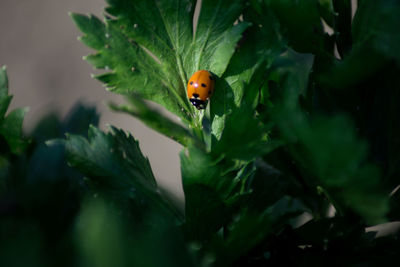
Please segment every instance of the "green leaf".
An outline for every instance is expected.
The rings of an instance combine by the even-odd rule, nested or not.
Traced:
[[[304,212],[304,207],[301,202],[286,196],[282,196],[280,199],[266,209],[261,213],[254,213],[253,211],[244,209],[227,228],[227,236],[221,245],[222,247],[219,252],[217,259],[217,265],[230,265],[238,259],[246,255],[253,249],[258,246],[270,236],[283,228],[289,219],[297,216]]]
[[[193,184],[202,184],[213,189],[213,190],[218,192],[222,199],[228,199],[233,189],[240,181],[234,179],[234,175],[231,171],[239,169],[235,166],[221,164],[221,158],[215,158],[211,155],[206,153],[199,149],[193,146],[189,146],[188,148],[180,153],[182,178],[184,191],[186,186]]]
[[[254,9],[246,10],[243,17],[253,22],[253,26],[248,29],[245,33],[244,41],[239,46],[222,78],[217,81],[218,87],[214,94],[210,104],[211,130],[211,149],[216,155],[220,154],[225,155],[229,158],[244,160],[250,160],[273,149],[272,143],[267,142],[267,128],[255,117],[255,109],[258,104],[260,97],[260,89],[265,81],[267,68],[274,60],[278,54],[282,52],[284,48],[284,44],[280,36],[275,27],[277,24],[270,12],[263,5],[263,9],[259,15]]]
[[[135,117],[139,118],[143,122],[149,127],[155,130],[176,141],[185,146],[189,145],[190,143],[194,142],[193,136],[191,134],[186,128],[166,117],[157,110],[151,107],[145,102],[136,96],[127,98],[129,105],[124,105],[118,106],[114,104],[110,104],[109,107],[114,111],[126,113]]]
[[[5,116],[10,103],[12,98],[12,96],[8,94],[8,80],[5,66],[0,68],[0,135],[4,137],[12,153],[17,154],[21,153],[27,146],[29,142],[23,139],[22,126],[24,117],[26,112],[27,112],[28,108],[22,108],[16,109],[12,111],[6,116]]]
[[[155,58],[142,46],[123,34],[120,27],[115,23],[108,22],[106,26],[100,20],[93,16],[87,17],[83,15],[71,14],[72,17],[77,25],[85,34],[81,39],[85,44],[97,50],[98,53],[87,58],[95,67],[109,69],[113,71],[95,76],[96,78],[105,83],[109,89],[118,93],[129,95],[133,93],[139,94],[141,97],[152,100],[162,105],[185,120],[190,120],[189,116],[187,112],[188,106],[183,89],[179,87],[176,81],[172,81],[167,78],[159,59]],[[181,89],[178,94],[177,89]]]
[[[200,69],[205,69],[209,70],[219,77],[223,75],[231,57],[233,55],[237,40],[241,37],[241,33],[250,25],[247,23],[240,23],[234,26],[233,23],[238,19],[243,7],[244,1],[240,0],[229,1],[227,0],[219,0],[215,1],[209,0],[204,0],[201,4],[201,8],[195,33],[188,52],[188,56],[184,60],[185,69],[187,70],[188,77],[196,71]]]
[[[189,240],[200,241],[207,240],[225,224],[230,218],[230,213],[231,211],[221,198],[218,193],[203,184],[197,183],[191,183],[193,184],[186,185],[184,189],[186,198],[185,205],[187,207],[185,210],[185,224],[183,225],[185,234]]]
[[[10,112],[4,119],[0,125],[0,133],[6,140],[9,145],[12,152],[16,154],[20,153],[28,146],[29,142],[23,139],[22,128],[23,120],[25,115],[29,108],[19,108],[21,109],[16,109]]]
[[[95,107],[86,105],[78,101],[71,109],[63,121],[63,134],[66,132],[72,134],[78,134],[86,136],[89,125],[97,126],[99,122],[99,118],[100,114],[97,112]]]
[[[400,19],[399,15],[400,9],[400,4],[397,0],[381,1],[376,2],[371,0],[360,1],[353,23],[352,33],[355,44],[356,43],[372,42],[373,47],[372,48],[390,59],[395,59],[399,65],[400,63],[400,37],[398,34],[398,30],[400,26]]]
[[[123,200],[139,197],[140,201],[149,202],[154,207],[168,212],[172,215],[181,220],[181,214],[174,205],[163,195],[158,187],[149,162],[147,158],[143,156],[140,150],[138,142],[130,135],[128,135],[123,131],[111,126],[107,134],[92,126],[89,128],[88,139],[78,135],[67,135],[67,140],[64,142],[66,150],[68,163],[81,172],[89,177],[93,187],[100,192],[105,192],[115,199]]]
[[[84,204],[81,212],[77,218],[75,233],[78,246],[77,247],[80,251],[83,262],[89,265],[101,267],[105,267],[111,265],[121,266],[125,265],[128,258],[124,255],[126,251],[124,248],[126,241],[124,240],[125,232],[124,226],[121,219],[111,212],[104,201],[100,199],[94,199]]]
[[[193,146],[189,146],[187,149],[182,151],[180,155],[181,159],[181,166],[182,180],[186,203],[185,208],[186,219],[185,228],[189,236],[197,240],[206,240],[212,236],[215,232],[230,220],[234,212],[248,196],[250,192],[247,186],[248,181],[251,180],[255,172],[255,168],[253,163],[234,162],[225,159],[221,156],[217,159],[211,154],[205,152]]]
[[[318,0],[318,9],[321,16],[325,21],[326,23],[332,27],[334,24],[335,15],[338,15],[336,14],[335,13],[333,3],[334,0]]]
[[[110,126],[110,133],[106,134],[93,126],[89,128],[89,141],[80,135],[68,135],[65,144],[69,163],[83,173],[92,176],[96,179],[109,179],[102,181],[121,189],[128,190],[133,187],[137,187],[154,192],[156,188],[156,182],[151,169],[148,159],[143,156],[139,148],[138,143],[131,135],[127,135],[121,130]]]
[[[294,0],[266,0],[267,4],[278,19],[282,28],[282,32],[287,39],[291,47],[298,52],[305,53],[318,53],[322,50],[324,41],[323,38],[323,30],[318,9],[317,1],[313,0],[296,1]]]
[[[328,192],[327,198],[333,201],[340,211],[345,213],[344,209],[350,209],[361,215],[364,219],[370,223],[382,221],[387,211],[387,199],[379,185],[380,175],[375,166],[365,162],[368,156],[368,146],[366,142],[360,139],[353,124],[348,117],[343,115],[329,116],[318,114],[317,109],[313,110],[315,103],[308,93],[307,89],[314,76],[310,76],[312,59],[292,53],[288,53],[275,62],[270,79],[276,81],[277,86],[276,90],[280,93],[280,97],[274,100],[274,106],[270,108],[271,118],[278,128],[280,133],[279,137],[287,144],[287,148],[300,169],[301,176],[307,186],[314,188],[319,185]],[[310,114],[301,109],[299,104],[303,104],[309,100]],[[373,202],[376,209],[367,209]],[[295,64],[289,62],[297,57]],[[321,90],[318,86],[315,90]],[[285,67],[285,57],[287,65]]]
[[[378,2],[367,0],[361,2],[354,17],[352,31],[352,50],[349,49],[350,37],[345,34],[337,40],[338,48],[347,52],[342,60],[337,62],[327,71],[318,78],[322,85],[326,87],[343,89],[346,88],[351,88],[369,78],[375,73],[381,70],[393,61],[399,66],[400,62],[400,38],[397,33],[400,26],[400,18],[398,15],[400,11],[400,4],[396,1],[380,1]],[[348,30],[350,23],[348,18],[341,27]]]
[[[300,164],[304,172],[315,179],[314,183],[320,184],[327,189],[333,199],[341,203],[342,207],[350,208],[362,216],[371,224],[383,221],[388,207],[387,198],[379,188],[380,175],[376,166],[364,163],[367,155],[367,144],[359,139],[351,122],[345,116],[307,118],[300,110],[285,111],[281,110],[276,113],[275,120],[285,139],[290,145],[290,150],[293,156]],[[339,213],[343,212],[339,204],[337,208]]]
[[[252,191],[252,192],[246,201],[248,208],[255,211],[262,211],[267,207],[279,200],[284,194],[299,198],[303,200],[303,194],[308,196],[310,192],[305,192],[299,183],[290,172],[288,164],[283,158],[278,155],[284,149],[284,145],[277,150],[268,154],[263,160],[259,159],[255,161],[257,167],[256,172],[249,185]],[[277,160],[279,162],[275,162],[273,159]]]
[[[277,55],[283,52],[285,45],[280,35],[276,29],[278,25],[272,14],[264,6],[261,15],[252,9],[248,10],[244,13],[244,18],[254,23],[246,32],[243,40],[238,47],[229,64],[227,69],[222,78],[217,80],[217,87],[211,101],[210,105],[211,119],[216,115],[221,118],[222,116],[243,105],[248,105],[254,109],[258,102],[259,90],[265,79],[263,75],[266,71],[266,67],[272,63]]]
[[[223,74],[235,50],[236,43],[240,39],[242,32],[250,25],[246,23],[232,24],[239,17],[244,1],[240,0],[232,1],[225,0],[213,1],[205,0],[201,2],[200,14],[197,22],[193,26],[194,0],[156,1],[148,1],[108,0],[109,5],[105,10],[114,17],[108,17],[104,23],[92,16],[88,17],[72,13],[72,18],[85,35],[80,39],[87,45],[97,50],[96,54],[88,56],[87,60],[97,68],[111,69],[109,72],[95,77],[106,84],[109,89],[119,93],[129,95],[135,93],[146,99],[159,103],[175,114],[181,117],[185,123],[200,129],[199,112],[189,104],[186,94],[187,79],[196,71],[200,69],[206,69],[219,76]]]
[[[218,140],[214,134],[212,141],[213,141],[212,152],[215,155],[224,155],[230,159],[236,159],[246,161],[250,161],[256,157],[269,152],[275,148],[279,143],[269,142],[267,132],[268,128],[263,125],[254,115],[254,111],[244,107],[239,109],[235,109],[232,113],[225,116],[222,133]],[[221,124],[218,120],[215,124]]]
[[[250,23],[243,22],[236,25],[222,34],[222,38],[221,43],[216,49],[213,56],[211,57],[207,67],[205,68],[212,70],[212,72],[218,76],[221,76],[225,71],[228,65],[227,63],[232,56],[235,50],[235,47],[237,43],[242,36],[241,35],[245,29],[251,25]]]
[[[185,213],[186,217],[184,228],[186,234],[191,240],[204,241],[208,240],[225,225],[231,220],[241,203],[245,202],[250,192],[247,187],[248,181],[252,179],[255,171],[255,166],[251,163],[247,164],[239,163],[229,163],[224,159],[215,159],[210,155],[190,145],[188,149],[181,152],[181,164],[182,180],[185,197]]]
[[[165,266],[170,267],[183,266],[197,266],[188,251],[182,237],[176,226],[162,214],[144,209],[145,216],[141,219],[136,216],[130,216],[116,212],[116,207],[100,197],[88,197],[83,201],[80,213],[77,217],[74,232],[75,242],[80,257],[76,258],[85,265],[101,267],[112,266]]]
[[[2,121],[3,120],[8,108],[12,98],[12,96],[8,94],[8,79],[5,66],[4,66],[0,68],[0,121]]]

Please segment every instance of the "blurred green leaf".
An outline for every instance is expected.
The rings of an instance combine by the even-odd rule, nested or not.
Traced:
[[[314,0],[295,1],[293,0],[266,0],[267,5],[278,19],[281,26],[281,31],[288,40],[288,44],[296,51],[302,53],[320,53],[322,50],[324,41],[323,38],[323,30],[319,12],[318,11],[318,2]]]
[[[127,262],[128,258],[125,254],[126,250],[124,242],[124,229],[121,220],[114,214],[108,210],[106,204],[99,199],[93,199],[92,201],[85,203],[77,221],[76,230],[76,242],[80,249],[85,266],[105,267],[110,265],[115,266],[127,266]]]
[[[400,11],[400,3],[395,0],[382,1],[362,0],[359,4],[353,23],[352,33],[355,44],[361,44],[371,42],[372,49],[385,56],[389,59],[393,59],[397,61],[397,64],[400,64],[400,37],[398,34],[398,30],[400,26],[400,18],[398,15]]]
[[[67,166],[65,158],[65,151],[63,143],[47,147],[44,142],[49,139],[64,137],[64,129],[73,129],[77,134],[78,128],[85,128],[84,124],[88,122],[88,117],[92,118],[94,109],[77,104],[70,114],[62,121],[56,113],[50,113],[43,117],[29,135],[32,141],[26,149],[17,155],[10,155],[7,159],[7,166],[0,166],[2,188],[0,194],[0,221],[2,232],[0,236],[0,242],[5,246],[0,249],[6,257],[1,256],[0,263],[9,266],[41,266],[45,265],[64,266],[76,265],[79,261],[75,253],[75,248],[72,243],[71,228],[80,205],[81,196],[85,190],[80,182],[82,178],[81,174]],[[95,119],[89,120],[95,123]]]
[[[376,166],[365,164],[367,153],[367,144],[359,139],[352,124],[346,117],[340,116],[329,118],[325,117],[307,118],[302,112],[297,109],[276,112],[276,122],[284,137],[290,144],[290,150],[295,159],[300,162],[304,172],[310,174],[317,179],[316,184],[320,183],[324,187],[340,202],[346,207],[349,207],[361,215],[370,223],[380,222],[383,220],[388,208],[387,198],[379,188],[379,179],[380,175]]]
[[[261,213],[254,213],[251,211],[244,209],[241,214],[238,214],[234,221],[228,227],[226,237],[222,244],[218,245],[223,247],[217,250],[217,266],[229,265],[241,258],[246,256],[253,248],[258,246],[269,236],[276,232],[281,230],[287,222],[288,219],[293,218],[304,212],[304,206],[298,201],[284,195],[281,199],[266,209]]]
[[[333,88],[351,88],[369,78],[375,73],[381,70],[384,66],[389,64],[392,60],[396,62],[398,67],[400,62],[400,38],[397,33],[400,26],[400,18],[398,15],[400,11],[400,5],[397,0],[381,1],[377,2],[369,0],[360,2],[352,24],[352,39],[353,43],[352,48],[343,59],[332,66],[330,70],[319,77],[319,81],[325,86]],[[342,50],[348,50],[349,44],[349,40],[338,40],[338,48],[342,48]],[[341,26],[348,30],[349,26],[349,19],[347,18],[346,26]],[[343,36],[344,39],[350,39],[350,37]]]
[[[36,267],[42,266],[47,262],[43,237],[41,235],[39,227],[31,222],[24,222],[12,220],[8,218],[3,218],[0,222],[1,229],[0,238],[1,242],[0,247],[0,261],[3,266],[31,266]]]
[[[185,266],[197,266],[193,261],[184,244],[180,234],[170,221],[160,215],[161,214],[147,212],[145,223],[139,223],[135,222],[128,216],[118,214],[112,206],[102,198],[86,198],[81,212],[77,219],[75,230],[76,244],[85,266],[94,266],[98,267],[107,266]]]
[[[6,116],[6,113],[12,98],[12,96],[8,94],[8,80],[5,66],[0,68],[0,134],[6,141],[12,153],[17,154],[21,153],[25,149],[29,143],[28,141],[23,139],[22,126],[23,120],[28,108],[20,108],[13,110]]]
[[[335,25],[334,24],[334,20],[336,15],[337,15],[334,10],[334,3],[332,3],[336,0],[318,0],[318,9],[321,16],[329,26]]]

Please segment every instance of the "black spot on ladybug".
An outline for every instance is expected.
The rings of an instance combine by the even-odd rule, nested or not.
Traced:
[[[201,85],[202,87],[206,87],[206,84],[202,83]]]
[[[194,92],[192,96],[195,98],[198,98],[199,96],[199,94],[195,93]]]
[[[193,83],[193,81],[190,81],[190,85],[194,84]]]

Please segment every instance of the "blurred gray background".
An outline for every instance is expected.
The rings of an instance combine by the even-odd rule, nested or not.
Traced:
[[[91,13],[101,17],[105,4],[105,0],[0,0],[0,66],[7,65],[10,87],[10,93],[14,95],[11,108],[26,106],[30,108],[24,122],[24,130],[29,131],[42,116],[52,110],[57,110],[63,117],[78,100],[88,104],[95,105],[101,114],[100,127],[104,130],[107,124],[111,124],[131,132],[135,138],[139,140],[142,151],[149,159],[159,184],[182,199],[182,188],[180,178],[179,158],[178,154],[181,148],[178,144],[148,128],[139,121],[126,115],[114,113],[108,110],[105,104],[107,100],[122,102],[122,98],[106,91],[101,83],[91,78],[90,74],[95,72],[89,64],[82,60],[82,56],[89,54],[91,50],[78,41],[77,37],[81,35],[68,15],[68,12]]]

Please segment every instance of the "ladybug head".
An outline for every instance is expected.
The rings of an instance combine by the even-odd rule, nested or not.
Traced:
[[[190,102],[191,102],[193,106],[195,106],[198,110],[205,109],[206,105],[207,105],[207,101],[204,101],[200,99],[196,98],[190,98]]]

